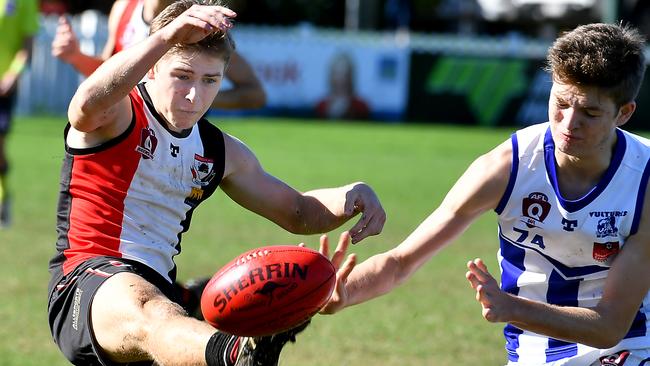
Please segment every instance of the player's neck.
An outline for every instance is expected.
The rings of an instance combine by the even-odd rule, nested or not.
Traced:
[[[598,184],[609,167],[612,154],[599,154],[594,156],[584,157],[578,157],[567,155],[556,150],[555,155],[555,160],[558,184],[563,198],[573,200],[584,196]]]

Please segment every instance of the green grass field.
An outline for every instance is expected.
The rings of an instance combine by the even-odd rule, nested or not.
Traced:
[[[361,260],[396,245],[434,209],[455,180],[473,159],[508,137],[511,129],[481,129],[464,127],[409,125],[385,125],[254,119],[250,120],[227,120],[218,124],[223,130],[242,139],[254,150],[267,170],[299,190],[341,185],[361,179],[373,186],[382,201],[388,217],[384,232],[353,247]],[[316,316],[311,325],[299,338],[297,344],[285,348],[281,365],[501,365],[505,363],[501,326],[484,322],[471,289],[464,278],[466,260],[481,256],[497,272],[495,214],[488,214],[472,226],[461,238],[430,261],[407,283],[386,296],[346,310],[333,316]],[[14,226],[0,233],[0,299],[0,365],[67,365],[66,361],[51,340],[46,313],[47,262],[54,252],[56,203],[60,165],[63,155],[62,132],[64,120],[60,118],[18,118],[7,144],[13,167],[10,182],[14,199]],[[299,236],[290,234],[234,204],[221,192],[196,211],[190,232],[183,239],[183,252],[177,259],[180,279],[209,275],[242,251],[262,245],[304,243],[317,249],[318,236]],[[352,226],[351,222],[332,234],[336,238],[341,231]]]

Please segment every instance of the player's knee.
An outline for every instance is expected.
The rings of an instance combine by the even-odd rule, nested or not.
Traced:
[[[124,362],[136,361],[140,359],[149,359],[151,353],[150,346],[160,328],[162,322],[171,317],[184,315],[184,311],[181,307],[165,297],[156,287],[134,274],[120,273],[107,280],[98,290],[93,301],[91,313],[93,329],[95,333],[95,337],[101,348],[114,360]]]

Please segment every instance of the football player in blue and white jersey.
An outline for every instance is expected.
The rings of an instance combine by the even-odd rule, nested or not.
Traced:
[[[549,121],[516,131],[511,138],[474,161],[449,192],[437,209],[397,247],[374,256],[354,267],[354,257],[342,265],[334,297],[321,312],[330,313],[384,294],[405,281],[437,252],[456,238],[480,215],[491,210],[497,212],[500,248],[498,253],[501,275],[500,286],[480,258],[470,261],[466,277],[475,291],[485,320],[504,323],[508,365],[650,365],[650,194],[646,194],[650,172],[650,141],[619,128],[629,120],[636,108],[635,100],[645,72],[644,40],[637,30],[624,25],[590,24],[579,27],[559,37],[548,51],[548,66],[553,83],[549,99]],[[338,245],[346,249],[348,238],[343,235]]]

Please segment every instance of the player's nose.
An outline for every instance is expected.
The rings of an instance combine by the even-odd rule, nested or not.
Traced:
[[[190,103],[194,103],[196,95],[196,89],[195,87],[191,87],[188,92],[188,93],[185,97]]]

